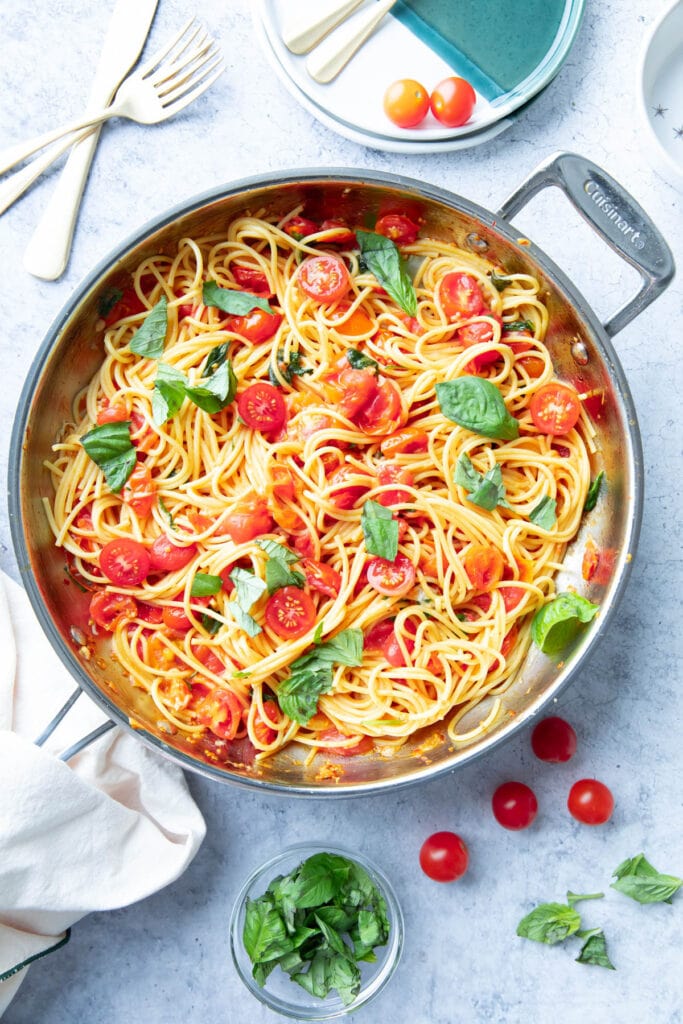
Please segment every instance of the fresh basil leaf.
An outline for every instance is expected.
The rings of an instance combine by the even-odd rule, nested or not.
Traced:
[[[234,600],[228,603],[228,607],[238,627],[245,631],[251,637],[255,637],[261,633],[262,629],[258,622]]]
[[[268,594],[271,595],[276,591],[284,587],[291,586],[303,588],[305,583],[305,577],[302,573],[289,569],[287,565],[281,561],[272,558],[267,561],[265,568],[265,578]]]
[[[237,388],[237,380],[230,362],[224,362],[205,383],[197,386],[185,385],[185,394],[197,406],[210,414],[214,414],[220,411],[234,400]]]
[[[222,623],[212,615],[203,612],[201,619],[201,623],[204,630],[211,635],[215,635],[220,630]]]
[[[538,906],[522,919],[517,928],[516,935],[550,945],[564,941],[568,937],[578,931],[581,923],[579,913],[572,908],[558,903],[546,903]]]
[[[214,595],[221,590],[223,581],[220,576],[213,575],[197,572],[194,577],[191,587],[190,594],[193,597],[198,597]]]
[[[523,332],[528,331],[533,334],[534,330],[534,326],[529,320],[518,320],[505,323],[501,326],[504,332]]]
[[[678,877],[659,873],[647,860],[643,853],[622,862],[612,874],[617,880],[611,884],[611,887],[642,904],[661,902],[671,902],[673,896],[683,885],[683,879]]]
[[[100,297],[98,303],[98,312],[101,318],[106,318],[123,296],[122,290],[115,288],[109,288]]]
[[[398,553],[398,536],[399,532],[398,523],[393,517],[392,511],[375,501],[368,499],[364,503],[361,515],[361,522],[366,548],[369,553],[393,562],[396,558]]]
[[[314,644],[319,645],[321,644],[324,627],[324,622],[320,621],[316,627],[314,634],[313,640]]]
[[[263,962],[276,959],[280,956],[291,951],[292,943],[286,931],[284,922],[272,899],[264,896],[256,900],[246,899],[245,919],[242,936],[245,949],[252,962]]]
[[[257,602],[267,589],[265,582],[253,573],[237,566],[230,572],[229,577],[235,588],[235,599],[239,607],[245,612],[249,612],[253,604]]]
[[[379,366],[378,362],[356,349],[352,348],[347,350],[346,355],[348,361],[351,367],[355,369],[362,369],[371,367],[377,376],[379,373]]]
[[[277,542],[270,539],[258,539],[256,543],[267,555],[269,559],[275,559],[286,565],[294,563],[300,560],[299,555]]]
[[[163,498],[159,497],[158,502],[160,510],[166,519],[170,527],[173,528],[174,526],[174,518],[164,502]]]
[[[115,493],[120,492],[134,470],[137,460],[137,452],[130,439],[130,421],[124,421],[97,426],[81,437],[81,444],[90,458],[103,472],[110,490]]]
[[[143,357],[155,360],[161,358],[164,348],[168,324],[167,307],[167,297],[163,296],[148,313],[144,321],[130,342],[129,347],[132,352]]]
[[[504,291],[507,286],[512,282],[513,278],[508,276],[499,275],[494,271],[490,271],[489,277],[494,287],[500,292]]]
[[[280,708],[287,717],[302,725],[306,725],[317,711],[319,696],[330,691],[333,684],[333,676],[331,664],[323,664],[316,667],[310,666],[300,668],[292,671],[290,677],[280,684],[277,691],[277,697]]]
[[[230,345],[226,342],[215,347],[210,351],[208,355],[202,371],[202,377],[209,377],[214,370],[217,369],[225,363]]]
[[[414,317],[417,311],[417,299],[414,287],[405,263],[395,243],[390,239],[377,233],[358,229],[356,233],[364,265],[376,278],[379,283],[406,313]]]
[[[474,467],[467,453],[462,453],[457,461],[454,478],[455,482],[470,493],[468,500],[472,503],[488,511],[492,511],[499,505],[509,508],[502,476],[502,471],[500,465],[496,464],[485,474],[480,474]]]
[[[281,378],[291,385],[294,376],[302,376],[313,373],[313,369],[301,367],[301,353],[297,351],[290,352],[288,361],[284,361],[284,349],[278,349],[275,362],[271,362],[269,366],[268,373],[269,379],[272,384],[277,387],[281,386]]]
[[[185,398],[187,381],[183,373],[172,366],[159,362],[152,397],[152,414],[155,424],[162,425],[179,411]]]
[[[484,476],[476,470],[468,454],[463,451],[457,461],[454,476],[455,483],[470,493],[478,488]]]
[[[339,933],[316,914],[315,913],[314,919],[318,925],[323,936],[329,948],[342,955],[347,957],[352,956],[351,950],[344,942]]]
[[[577,936],[585,940],[578,957],[575,958],[577,962],[584,964],[595,965],[611,970],[616,970],[608,956],[605,937],[602,929],[597,928],[586,931],[577,932]]]
[[[350,863],[347,858],[326,852],[320,852],[311,856],[300,866],[295,879],[295,884],[289,895],[299,908],[315,907],[331,901],[338,895],[350,874]]]
[[[519,436],[519,423],[507,410],[502,395],[496,386],[486,379],[474,376],[464,376],[451,381],[436,384],[436,394],[443,415],[459,425],[483,436],[495,439],[511,440]]]
[[[586,512],[592,511],[596,506],[600,492],[603,479],[605,475],[604,471],[600,471],[590,485],[584,505],[583,511]]]
[[[213,306],[229,314],[241,316],[248,315],[253,309],[257,308],[269,313],[274,313],[268,302],[250,293],[219,287],[215,281],[206,281],[203,285],[202,300],[205,306]]]
[[[280,961],[276,959],[263,963],[260,962],[253,965],[252,976],[261,989],[265,984],[269,976],[278,965]]]
[[[589,623],[599,610],[599,606],[574,593],[566,592],[557,596],[537,612],[532,621],[531,628],[532,641],[547,655],[556,655],[561,653],[578,632],[579,623]]]
[[[570,907],[574,907],[577,902],[604,898],[604,893],[601,892],[589,894],[577,894],[571,891],[567,891],[567,903]]]
[[[529,514],[530,521],[541,528],[549,531],[556,523],[556,500],[545,495],[532,510]]]
[[[303,655],[302,659],[312,655],[319,661],[335,662],[351,667],[359,667],[362,663],[363,639],[363,631],[356,628],[347,628],[328,640],[321,643],[307,655]]]

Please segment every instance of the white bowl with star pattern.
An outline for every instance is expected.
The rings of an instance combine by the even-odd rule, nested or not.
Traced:
[[[683,192],[683,0],[678,0],[666,9],[650,29],[643,50],[639,70],[638,95],[645,138],[644,149],[655,169],[667,181]]]

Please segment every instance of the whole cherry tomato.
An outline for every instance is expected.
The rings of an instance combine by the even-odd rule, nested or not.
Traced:
[[[430,107],[430,98],[426,88],[414,79],[402,79],[394,82],[388,87],[384,95],[383,105],[386,115],[393,123],[402,128],[409,128],[418,125],[425,117]]]
[[[529,827],[536,818],[538,806],[535,794],[529,787],[519,781],[511,781],[501,785],[495,790],[492,800],[492,807],[494,815],[499,824],[510,830],[519,830]]]
[[[570,760],[576,752],[577,746],[577,736],[571,725],[562,718],[555,716],[551,716],[540,721],[533,730],[531,737],[531,744],[534,754],[542,761],[553,763],[561,763]]]
[[[443,883],[455,881],[464,875],[467,870],[469,861],[468,849],[461,837],[450,831],[441,831],[429,836],[422,845],[419,856],[420,865],[424,873],[432,880]]]
[[[589,825],[598,825],[606,823],[612,815],[614,807],[614,798],[609,788],[599,781],[594,779],[583,779],[578,781],[571,787],[567,804],[570,814],[581,823]]]
[[[469,82],[457,76],[451,76],[441,81],[432,92],[430,99],[430,106],[433,114],[440,122],[448,127],[458,127],[465,124],[470,118],[476,102],[476,94]]]

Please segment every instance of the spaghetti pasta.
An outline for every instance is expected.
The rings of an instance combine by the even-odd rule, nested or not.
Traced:
[[[460,719],[486,697],[499,698],[514,679],[527,653],[532,614],[550,599],[567,544],[577,534],[590,479],[593,428],[583,410],[571,424],[542,430],[529,409],[533,398],[558,385],[544,340],[549,320],[535,277],[510,273],[446,241],[419,237],[399,250],[392,241],[372,235],[390,262],[386,275],[361,255],[355,236],[346,226],[310,224],[298,209],[277,223],[260,215],[237,217],[221,237],[181,240],[175,254],[147,258],[102,321],[104,357],[100,370],[78,398],[49,463],[55,494],[44,502],[57,545],[64,547],[73,574],[91,591],[92,628],[111,631],[112,651],[136,685],[146,690],[170,730],[184,732],[229,761],[241,739],[266,758],[294,740],[312,752],[391,754],[420,728],[445,720],[452,742],[468,741],[496,717],[496,702],[476,729],[459,733]],[[437,386],[460,381],[497,398],[513,428],[508,436],[464,427],[446,410]],[[123,438],[129,475],[121,490],[111,486],[106,466],[86,452],[83,438],[113,424]],[[165,313],[159,354],[142,347],[138,333],[153,309]],[[294,714],[283,696],[300,666],[306,710]],[[331,639],[362,636],[362,656],[335,657]],[[398,302],[390,274],[404,274],[416,304]]]

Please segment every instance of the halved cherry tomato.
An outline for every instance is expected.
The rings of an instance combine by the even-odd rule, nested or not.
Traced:
[[[504,566],[503,556],[499,550],[489,545],[472,544],[463,558],[463,565],[466,573],[474,589],[480,591],[490,591],[500,582],[503,576]]]
[[[175,633],[186,633],[189,629],[193,628],[194,624],[186,614],[184,607],[163,607],[163,623],[170,630]],[[191,608],[194,616],[201,620],[201,607],[208,607],[211,600],[210,596],[194,597],[191,600]],[[182,594],[176,597],[176,600],[182,600]]]
[[[98,411],[96,423],[99,425],[111,423],[128,421],[131,418],[125,406],[122,402],[109,402]]]
[[[478,321],[466,325],[458,329],[455,333],[456,340],[465,347],[492,342],[494,334],[492,325],[487,321]],[[500,358],[500,354],[495,348],[489,351],[485,351],[475,356],[471,362],[477,370],[495,362]]]
[[[307,532],[290,538],[290,545],[301,558],[311,558],[315,552],[315,546],[310,534]]]
[[[311,256],[304,260],[299,269],[298,283],[307,296],[321,303],[330,303],[335,302],[342,298],[349,289],[350,281],[349,273],[345,264],[339,257],[329,254],[322,254],[315,256]]]
[[[150,556],[142,544],[130,538],[118,538],[109,542],[103,547],[99,557],[99,564],[102,571],[112,583],[122,586],[135,586],[142,582],[150,572],[151,564]]]
[[[130,417],[131,424],[130,431],[131,441],[139,453],[147,453],[153,448],[157,441],[157,436],[143,415],[136,410],[132,410]]]
[[[177,657],[171,645],[167,644],[160,634],[156,632],[149,638],[147,652],[147,656],[152,667],[163,669],[167,671],[174,667],[178,667],[181,663]]]
[[[359,337],[369,334],[373,327],[373,322],[361,306],[357,308],[351,314],[347,315],[350,305],[347,301],[341,301],[330,315],[330,319],[336,331],[346,337]]]
[[[530,403],[529,409],[533,423],[539,431],[555,436],[566,434],[575,426],[579,418],[581,410],[581,403],[577,392],[572,388],[558,382],[542,386],[533,396]]]
[[[237,334],[246,340],[256,343],[266,341],[275,335],[282,321],[282,314],[276,312],[270,313],[259,308],[255,308],[245,315],[227,317],[227,329]]]
[[[217,675],[222,674],[225,668],[224,664],[216,654],[213,648],[206,645],[198,645],[192,649],[195,657],[210,671]]]
[[[375,393],[355,417],[355,423],[363,433],[373,436],[378,436],[393,433],[400,426],[403,415],[399,391],[396,385],[388,379],[378,378]]]
[[[214,689],[197,706],[197,716],[200,722],[205,725],[217,736],[222,739],[229,740],[234,739],[240,727],[242,715],[242,705],[238,697],[230,691]]]
[[[487,308],[479,283],[473,276],[463,272],[450,272],[443,277],[437,287],[442,307],[447,318],[452,321],[479,315],[484,312]]]
[[[255,495],[244,497],[235,510],[224,517],[221,523],[220,532],[229,536],[237,544],[241,544],[265,533],[270,532],[273,526],[272,516],[264,499]]]
[[[421,227],[408,217],[400,214],[387,214],[379,219],[376,223],[375,228],[376,233],[383,235],[393,241],[398,245],[406,245],[414,243],[418,236]]]
[[[342,391],[341,396],[336,403],[341,413],[351,420],[375,397],[377,390],[377,377],[371,368],[355,369],[349,367],[341,371],[338,376],[338,384]]]
[[[138,296],[133,286],[124,290],[121,297],[112,307],[103,319],[106,327],[110,326],[121,319],[133,316],[146,310],[146,306]]]
[[[616,553],[614,549],[607,549],[599,550],[590,536],[587,541],[582,563],[582,575],[584,579],[602,585],[606,585],[612,577]]]
[[[386,485],[392,483],[401,483],[412,486],[414,481],[413,473],[407,468],[396,463],[384,462],[380,466],[378,472],[378,481],[380,485]],[[396,504],[412,501],[411,493],[401,488],[397,488],[379,493],[376,499],[378,503],[386,507],[392,506]]]
[[[349,757],[369,753],[373,748],[374,744],[372,738],[368,736],[347,736],[335,728],[329,728],[319,733],[319,739],[324,740],[341,741],[353,739],[357,741],[351,745],[335,747],[326,745],[322,749],[325,753],[345,757]]]
[[[266,275],[260,270],[253,267],[243,266],[239,264],[233,263],[230,268],[235,280],[242,288],[259,295],[268,295],[272,294]]]
[[[147,516],[157,501],[156,492],[156,485],[152,479],[150,471],[144,463],[139,461],[123,489],[122,497],[125,503],[135,512],[138,517],[143,518]]]
[[[429,94],[423,85],[414,79],[402,79],[394,82],[388,87],[384,95],[383,108],[386,115],[393,123],[402,128],[408,128],[416,126],[425,118],[430,106],[430,99]]]
[[[613,812],[614,806],[614,798],[608,787],[596,779],[583,779],[578,781],[571,787],[567,805],[571,815],[580,822],[589,825],[598,825],[603,824],[609,820]]]
[[[291,501],[295,496],[296,481],[292,471],[286,466],[279,464],[273,464],[269,470],[269,480],[267,486],[267,494],[280,501]]]
[[[286,419],[287,411],[284,399],[279,389],[266,382],[260,381],[251,385],[238,396],[237,402],[239,415],[248,427],[264,432],[273,432],[282,427]]]
[[[404,667],[407,663],[394,628],[391,633],[387,638],[382,649],[384,656],[389,664],[395,667]],[[412,655],[415,645],[413,640],[403,635],[403,643],[409,655]]]
[[[391,619],[384,619],[373,624],[364,635],[363,651],[369,653],[382,652],[386,643],[390,637],[394,635],[394,621]]]
[[[282,230],[287,234],[295,238],[303,238],[320,230],[318,225],[315,221],[299,216],[294,216],[282,225]]]
[[[357,239],[355,234],[343,220],[331,219],[326,219],[321,223],[319,231],[329,231],[334,230],[335,234],[323,240],[325,245],[338,245],[344,248],[357,247]]]
[[[184,546],[175,545],[168,536],[162,534],[155,539],[149,552],[152,570],[167,571],[175,571],[184,567],[194,558],[198,550],[195,544]]]
[[[448,127],[458,127],[464,125],[470,118],[476,102],[476,94],[469,82],[459,76],[450,76],[441,81],[431,93],[430,102],[431,111],[436,119]]]
[[[338,595],[342,584],[342,578],[339,572],[326,563],[307,558],[301,563],[308,587],[334,599]]]
[[[429,836],[425,841],[420,849],[419,858],[420,865],[424,873],[431,879],[438,882],[445,883],[457,880],[467,871],[469,860],[469,855],[467,847],[461,837],[449,831],[442,831]]]
[[[287,639],[295,639],[303,635],[311,629],[316,619],[315,607],[311,598],[307,593],[294,586],[288,586],[282,588],[274,593],[267,602],[265,613],[266,623],[277,635]]]
[[[277,738],[278,730],[271,728],[270,723],[277,724],[282,720],[282,713],[277,703],[272,700],[267,700],[263,702],[263,711],[265,716],[265,720],[257,714],[253,724],[253,731],[256,739],[265,747],[269,746]]]
[[[90,616],[96,625],[108,631],[114,631],[120,623],[137,617],[137,602],[132,596],[112,593],[99,589],[90,600],[89,611]]]
[[[163,620],[163,609],[158,605],[145,602],[138,602],[138,610],[137,617],[142,620],[151,624],[160,624]]]
[[[427,450],[429,441],[428,434],[423,430],[413,427],[407,426],[384,439],[380,444],[380,450],[385,456],[390,457],[400,454],[423,452]]]
[[[516,624],[514,624],[504,637],[501,646],[501,653],[503,657],[507,659],[514,647],[518,637],[519,630]]]
[[[516,608],[527,592],[524,588],[513,586],[505,586],[500,588],[506,612],[511,612]],[[520,558],[516,560],[518,569],[518,579],[524,582],[531,582],[533,579],[533,563],[529,560]],[[515,578],[511,567],[506,563],[504,567],[503,576],[503,580],[511,580]]]
[[[404,554],[398,554],[394,562],[378,557],[372,558],[367,567],[367,575],[368,583],[378,592],[386,596],[399,597],[405,595],[411,590],[415,582],[415,569],[410,560]]]
[[[523,367],[529,377],[535,379],[543,375],[545,368],[545,362],[538,356],[524,356],[517,361],[517,365]]]
[[[345,466],[333,474],[329,479],[330,491],[329,496],[330,500],[337,508],[347,510],[353,508],[356,504],[366,493],[374,481],[368,475],[367,484],[344,484],[348,479],[361,475],[357,469]]]

